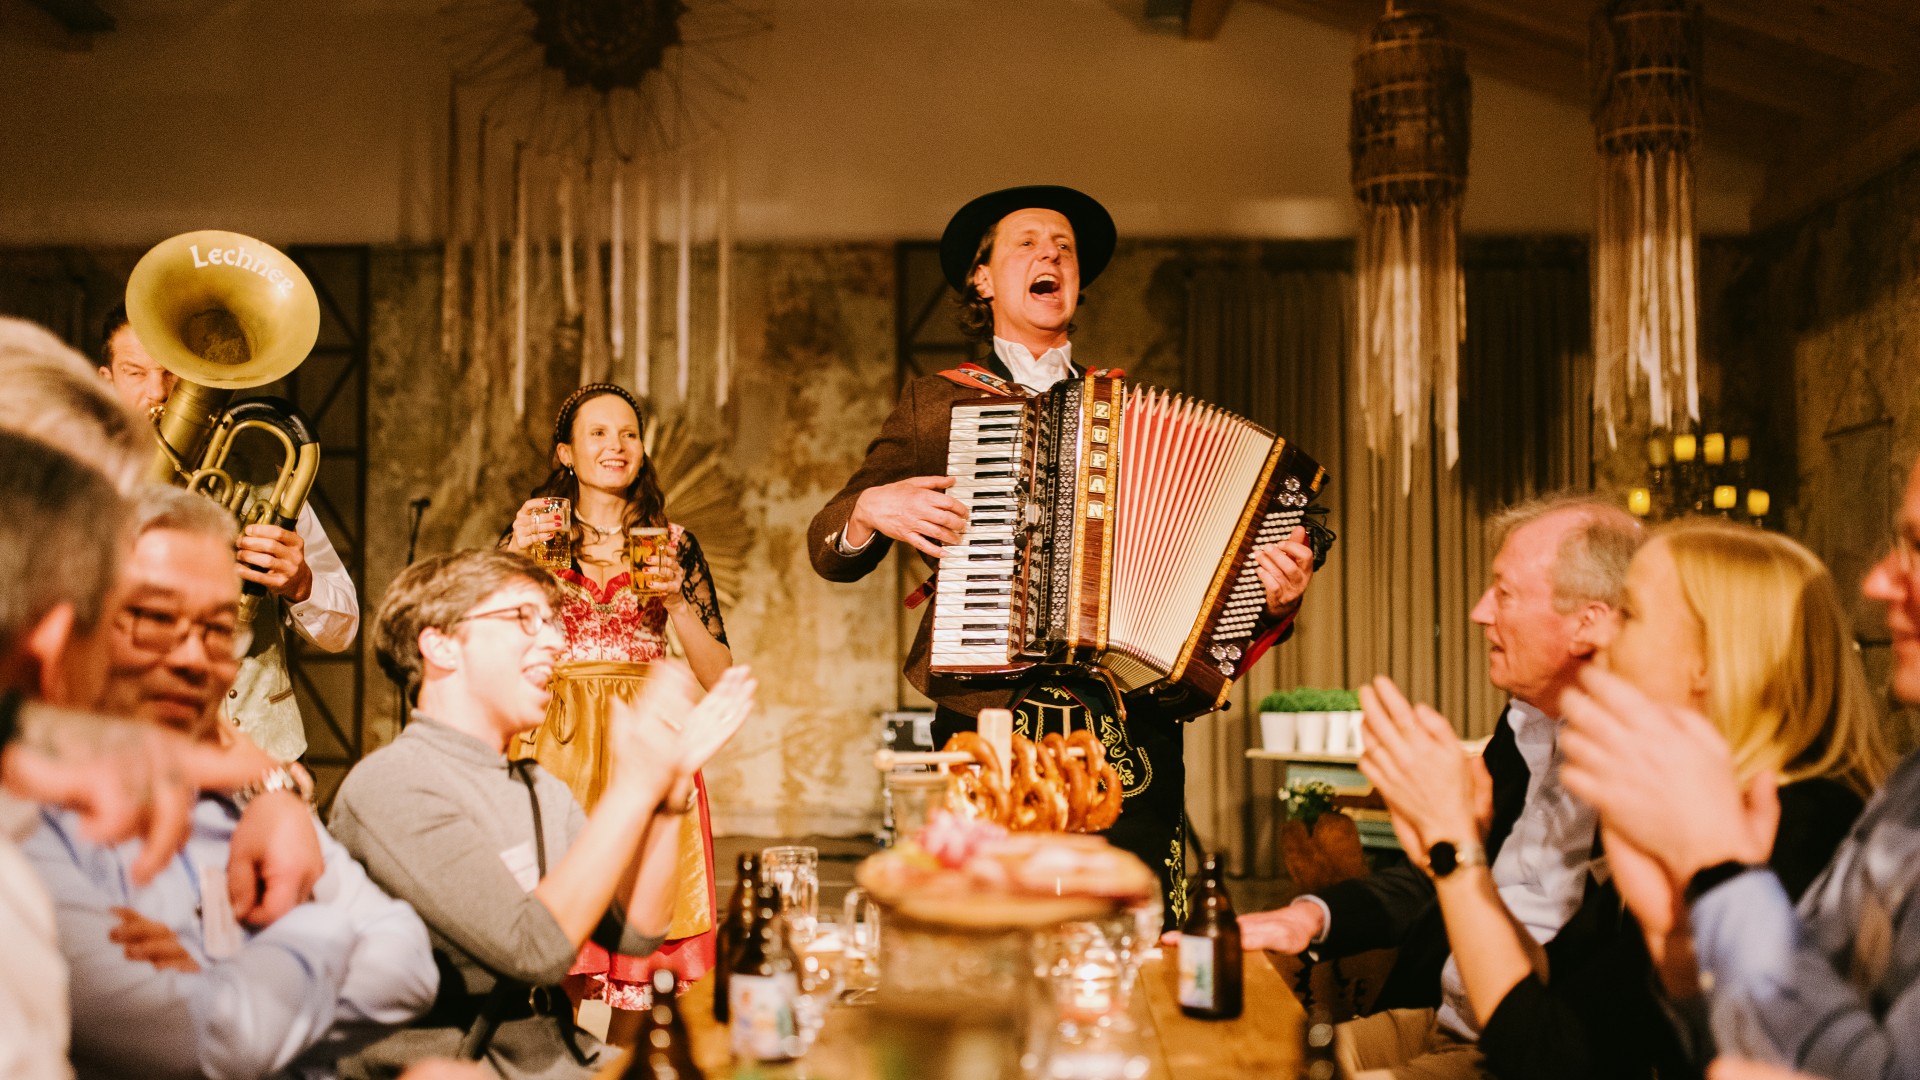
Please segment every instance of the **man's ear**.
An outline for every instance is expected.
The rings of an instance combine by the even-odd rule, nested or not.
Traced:
[[[459,649],[452,636],[435,627],[426,627],[420,631],[417,644],[424,661],[429,665],[444,670],[456,670],[459,665]]]
[[[990,301],[993,297],[990,289],[991,280],[989,268],[985,262],[974,268],[972,279],[972,283],[982,299]]]
[[[43,615],[20,639],[16,648],[0,667],[0,684],[23,692],[31,698],[57,704],[66,704],[68,700],[67,674],[64,669],[67,656],[72,645],[76,618],[72,604],[60,604]]]
[[[1611,641],[1618,627],[1617,613],[1613,607],[1597,600],[1583,605],[1569,648],[1570,654],[1581,659],[1590,659]]]

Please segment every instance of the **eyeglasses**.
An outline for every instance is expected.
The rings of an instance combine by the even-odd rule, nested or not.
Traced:
[[[119,624],[134,646],[143,650],[162,655],[174,652],[196,628],[201,636],[203,648],[213,658],[232,657],[237,639],[237,628],[231,623],[191,619],[181,614],[130,604],[120,615]]]
[[[481,619],[511,619],[516,621],[523,632],[531,638],[547,627],[559,624],[557,617],[550,612],[543,612],[533,604],[524,604],[512,608],[470,613],[456,620],[454,624]]]

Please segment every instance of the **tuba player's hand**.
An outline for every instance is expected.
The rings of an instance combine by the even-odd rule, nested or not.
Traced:
[[[264,587],[270,592],[296,604],[305,600],[312,594],[313,576],[305,558],[304,541],[298,533],[269,524],[248,525],[235,544],[241,577]]]

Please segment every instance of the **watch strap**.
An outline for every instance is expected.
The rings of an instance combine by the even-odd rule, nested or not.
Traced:
[[[1683,892],[1684,901],[1690,907],[1708,892],[1729,880],[1759,867],[1739,860],[1728,860],[1699,870],[1689,880]]]

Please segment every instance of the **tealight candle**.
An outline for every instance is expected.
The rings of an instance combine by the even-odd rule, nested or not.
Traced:
[[[1713,504],[1716,509],[1725,510],[1733,508],[1736,504],[1737,498],[1736,488],[1730,485],[1719,485],[1714,488],[1713,495]]]
[[[1764,518],[1770,510],[1770,496],[1767,491],[1759,489],[1753,489],[1748,492],[1747,501],[1747,513],[1754,518]]]
[[[1750,439],[1745,436],[1733,436],[1729,443],[1729,459],[1735,463],[1747,461],[1750,455]]]
[[[1674,437],[1674,459],[1679,462],[1686,463],[1693,461],[1697,451],[1697,438],[1690,433]]]
[[[1627,501],[1630,512],[1637,517],[1647,517],[1651,511],[1651,500],[1649,488],[1635,488],[1630,490]]]
[[[1669,463],[1670,457],[1669,443],[1665,437],[1656,436],[1648,439],[1647,451],[1650,464],[1656,467],[1662,467]]]
[[[1726,459],[1726,437],[1720,433],[1710,433],[1704,437],[1702,444],[1702,455],[1705,462],[1710,465],[1721,465]]]

